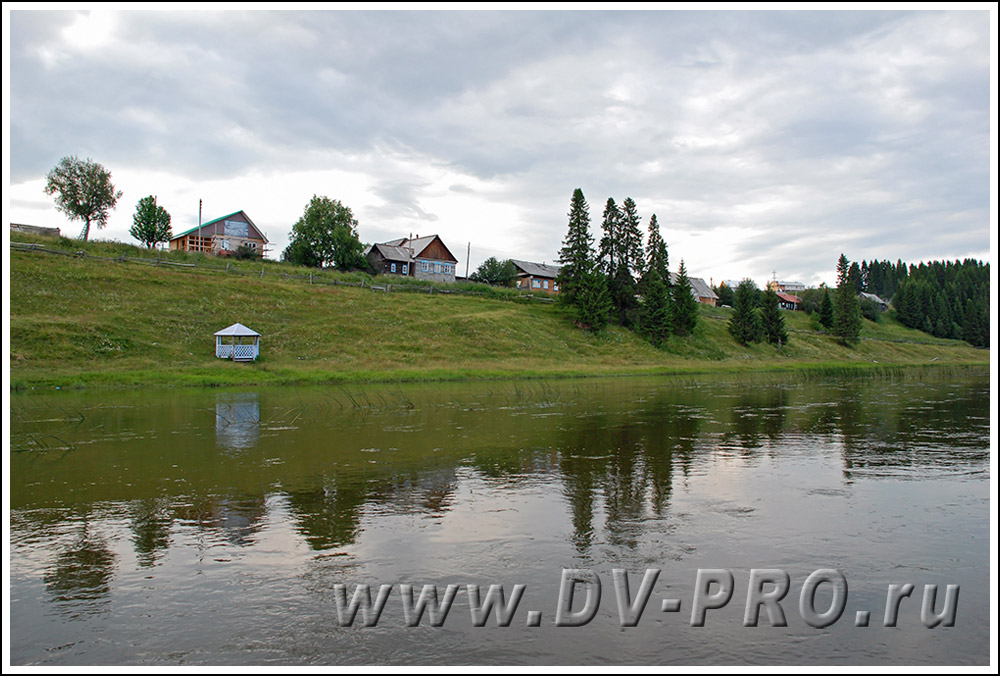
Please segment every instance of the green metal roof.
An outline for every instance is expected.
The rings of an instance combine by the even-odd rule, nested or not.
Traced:
[[[172,237],[172,240],[185,236],[202,228],[222,220],[227,219],[240,213],[242,213],[242,210],[211,220]]]

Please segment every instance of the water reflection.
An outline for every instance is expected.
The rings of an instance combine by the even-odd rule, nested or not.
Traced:
[[[257,445],[260,434],[260,417],[259,398],[257,393],[219,393],[216,402],[216,441],[220,448],[238,451],[252,448]]]
[[[956,381],[890,380],[775,383],[767,386],[723,382],[683,383],[656,380],[372,389],[366,393],[342,390],[281,390],[246,393],[163,393],[139,402],[75,395],[19,399],[12,409],[12,447],[25,450],[11,456],[12,587],[22,590],[40,581],[47,603],[76,618],[108,613],[132,576],[155,577],[176,593],[191,576],[192,547],[201,566],[273,555],[294,562],[298,548],[319,561],[397,561],[409,573],[432,560],[441,544],[456,547],[435,566],[474,570],[504,569],[535,559],[585,567],[599,561],[675,560],[737,537],[749,514],[767,529],[755,538],[780,546],[791,523],[817,505],[795,501],[800,490],[811,502],[830,500],[829,507],[874,519],[897,505],[846,488],[882,481],[898,492],[897,483],[989,476],[989,381],[984,377]],[[271,563],[253,571],[262,578],[278,575],[274,594],[302,600],[300,571]],[[832,552],[870,566],[869,554],[826,534]],[[307,588],[325,598],[341,564],[325,564],[324,573]],[[56,430],[62,442],[54,452],[33,441],[49,438]],[[818,522],[799,524],[804,538],[825,525],[826,511]],[[248,602],[211,588],[235,606]],[[927,518],[936,512],[915,507],[909,511]],[[878,542],[880,525],[862,538]],[[20,563],[41,557],[39,567]],[[738,546],[754,547],[748,535]],[[17,608],[30,614],[32,601]]]
[[[59,546],[53,562],[44,572],[43,581],[52,601],[60,612],[74,619],[84,617],[89,614],[109,611],[111,585],[116,557],[109,543],[89,526],[89,519],[85,517],[79,524],[77,533],[70,543]]]

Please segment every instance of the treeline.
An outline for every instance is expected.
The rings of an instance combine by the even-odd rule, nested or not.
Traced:
[[[627,197],[620,208],[612,197],[606,201],[601,224],[602,236],[596,248],[590,230],[589,206],[582,192],[578,187],[571,198],[568,229],[560,254],[561,269],[558,279],[561,301],[570,306],[579,325],[596,331],[613,322],[640,333],[656,346],[664,344],[671,335],[690,335],[698,322],[698,309],[684,263],[680,263],[675,280],[671,278],[667,247],[661,235],[655,213],[650,218],[644,245],[636,203]]]
[[[904,325],[943,338],[962,339],[977,347],[989,347],[989,291],[990,278],[989,265],[976,260],[967,259],[960,262],[934,262],[910,266],[906,277],[898,281],[893,303],[898,321]]]

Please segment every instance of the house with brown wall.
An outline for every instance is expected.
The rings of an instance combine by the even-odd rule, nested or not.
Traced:
[[[174,236],[170,241],[169,249],[174,250],[207,253],[223,256],[233,255],[240,246],[246,246],[263,257],[268,240],[247,215],[242,210],[213,220]]]
[[[457,260],[438,235],[420,237],[419,235],[415,238],[400,238],[383,243],[373,244],[364,254],[378,274],[410,276],[419,279],[448,282],[455,282]]]

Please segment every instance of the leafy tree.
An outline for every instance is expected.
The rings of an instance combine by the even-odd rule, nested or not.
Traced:
[[[508,260],[500,261],[494,257],[490,257],[484,261],[470,277],[471,281],[484,283],[495,286],[504,286],[508,287],[512,286],[517,275],[517,271],[512,261]]]
[[[157,206],[155,196],[150,196],[139,199],[133,219],[133,227],[128,231],[130,235],[150,248],[159,243],[169,241],[171,237],[171,218],[168,212],[161,206]]]
[[[690,335],[696,327],[698,319],[698,302],[694,297],[683,259],[680,264],[676,283],[672,286],[673,324],[675,333],[680,336]]]
[[[572,195],[569,215],[568,231],[560,253],[561,268],[557,279],[560,289],[560,301],[571,306],[576,305],[580,293],[591,280],[587,277],[592,273],[594,257],[592,248],[593,240],[589,231],[589,208],[581,189],[577,188]]]
[[[232,254],[233,257],[238,260],[252,260],[262,258],[262,253],[246,244],[242,244],[234,250]]]
[[[821,302],[819,311],[820,315],[819,319],[820,323],[825,329],[832,329],[834,319],[833,304],[829,293],[829,289],[824,289],[824,294]]]
[[[713,287],[713,290],[718,297],[718,304],[721,306],[733,307],[735,300],[735,295],[733,290],[726,284],[720,283],[719,287]]]
[[[47,182],[44,192],[49,195],[56,194],[56,207],[72,220],[80,220],[85,223],[80,237],[87,242],[91,224],[95,224],[99,229],[106,226],[109,213],[123,193],[115,188],[111,181],[111,173],[101,165],[88,159],[83,161],[74,156],[63,157],[47,176]]]
[[[769,342],[777,345],[779,350],[788,342],[788,334],[784,322],[784,318],[779,306],[779,299],[776,292],[770,286],[763,294],[761,298],[761,308],[760,317],[763,338]]]
[[[363,247],[357,235],[358,222],[350,209],[339,201],[314,195],[305,209],[303,215],[294,225],[290,235],[290,243],[283,253],[284,260],[314,267],[331,266],[341,270],[362,269],[366,267],[366,262],[362,254]]]
[[[833,302],[833,333],[845,346],[855,343],[859,340],[861,325],[861,313],[856,288],[849,276],[850,264],[845,255],[841,254],[837,265],[838,283]]]
[[[734,293],[734,299],[733,312],[729,322],[728,329],[731,335],[740,343],[745,346],[751,343],[760,342],[763,337],[763,328],[757,306],[760,292],[755,283],[749,279],[744,279],[739,284]]]

